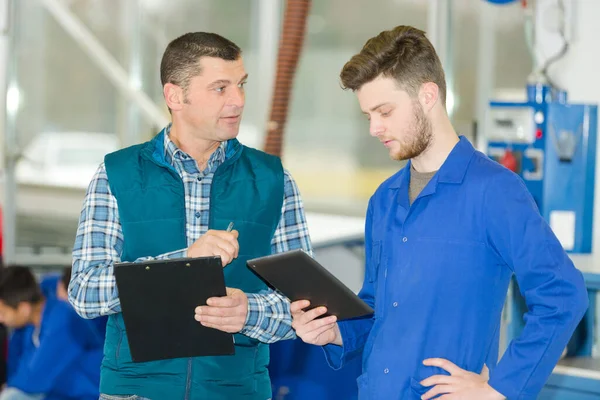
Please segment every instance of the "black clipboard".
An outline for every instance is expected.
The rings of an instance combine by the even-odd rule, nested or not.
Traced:
[[[294,250],[246,261],[247,266],[271,286],[287,296],[291,301],[304,300],[309,300],[311,304],[308,309],[326,305],[328,312],[323,316],[334,315],[340,320],[360,317],[373,314],[374,310],[338,279],[319,263],[302,250]]]
[[[202,326],[194,317],[195,308],[200,305],[206,305],[206,300],[211,297],[226,295],[222,263],[220,257],[205,257],[150,261],[143,263],[116,263],[114,269],[124,322],[133,361],[140,362],[187,357],[226,355],[234,354],[233,334]]]

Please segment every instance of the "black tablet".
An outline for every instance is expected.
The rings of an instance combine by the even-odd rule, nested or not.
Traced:
[[[309,300],[311,304],[309,308],[321,306],[326,306],[328,310],[327,315],[335,315],[340,320],[365,316],[373,314],[374,310],[361,299],[350,289],[320,264],[301,249],[291,251],[254,259],[247,261],[247,266],[272,287],[288,297],[291,301],[304,300]]]
[[[116,263],[114,270],[124,322],[133,362],[141,362],[186,357],[225,355],[234,354],[233,335],[211,328],[205,327],[195,320],[195,308],[200,305],[206,305],[207,298],[225,296],[226,292],[222,265],[220,257],[203,257],[153,261],[141,263]]]

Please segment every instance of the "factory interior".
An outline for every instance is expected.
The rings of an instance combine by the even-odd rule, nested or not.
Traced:
[[[515,399],[568,400],[600,400],[600,172],[598,122],[600,49],[598,43],[599,0],[0,0],[0,92],[0,175],[0,273],[24,266],[33,273],[44,302],[54,298],[71,307],[72,315],[100,331],[93,354],[87,358],[85,379],[73,361],[60,361],[69,351],[56,349],[44,367],[19,364],[39,362],[34,358],[25,360],[25,348],[34,353],[52,338],[44,334],[44,321],[16,325],[4,314],[12,288],[5,288],[0,274],[0,400],[152,399],[157,400],[202,399],[311,400],[340,399],[419,399],[426,392],[411,392],[397,375],[398,391],[394,398],[377,391],[375,374],[366,352],[335,369],[321,347],[294,336],[267,344],[270,395],[201,395],[203,383],[181,380],[182,388],[154,397],[144,387],[153,376],[144,376],[138,392],[111,391],[108,350],[112,319],[119,310],[103,307],[96,319],[83,319],[87,305],[79,304],[87,277],[79,276],[77,259],[92,236],[84,233],[100,222],[83,207],[107,154],[150,141],[176,118],[166,101],[167,85],[161,83],[163,54],[173,40],[189,32],[214,32],[239,46],[247,77],[244,109],[236,139],[243,145],[277,156],[299,189],[314,259],[356,295],[364,300],[372,249],[367,213],[373,195],[383,183],[407,165],[407,160],[393,159],[377,137],[353,90],[343,90],[339,73],[370,37],[404,24],[425,32],[445,72],[445,111],[456,133],[487,158],[517,176],[564,252],[567,268],[574,266],[584,285],[588,307],[564,339],[568,343],[556,361],[548,354],[522,363],[552,363],[539,388],[525,390]],[[543,309],[527,289],[519,290],[520,268],[514,267],[496,329],[497,361],[520,351],[510,346],[533,337],[529,314]],[[116,289],[112,274],[97,284],[99,299]],[[150,208],[160,196],[147,191],[138,209]],[[378,325],[389,311],[375,301],[374,321]],[[397,340],[398,360],[412,344]],[[253,241],[242,237],[248,226],[238,226],[241,247]],[[91,394],[74,384],[89,378]],[[388,257],[401,252],[402,234]],[[522,378],[517,370],[513,381],[515,394]],[[490,368],[489,386],[494,387],[494,364]],[[450,399],[480,399],[455,393]],[[187,210],[189,219],[207,219]],[[136,232],[135,221],[122,226]],[[125,331],[133,324],[125,314]],[[390,260],[384,276],[395,267]],[[398,232],[381,228],[383,235]],[[236,352],[241,345],[234,334]]]

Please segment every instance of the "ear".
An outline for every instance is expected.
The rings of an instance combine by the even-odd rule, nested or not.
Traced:
[[[166,103],[169,108],[174,111],[178,111],[182,109],[184,104],[184,95],[183,90],[180,86],[170,83],[166,83],[163,88],[163,92]]]
[[[439,96],[439,88],[436,83],[431,82],[423,83],[419,92],[419,101],[422,107],[425,112],[429,112],[434,106],[438,102]]]
[[[59,299],[68,301],[68,292],[61,280],[57,283],[56,294]]]

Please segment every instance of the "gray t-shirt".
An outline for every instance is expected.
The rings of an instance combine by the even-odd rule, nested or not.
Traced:
[[[412,204],[419,194],[428,183],[437,171],[429,172],[425,173],[421,173],[415,170],[411,164],[410,174],[409,193],[409,201],[411,206]]]

